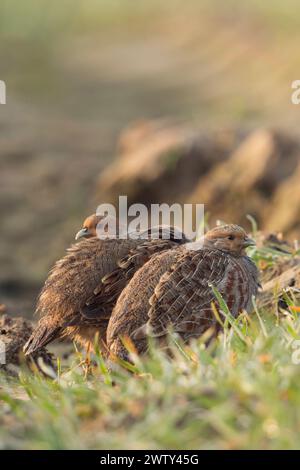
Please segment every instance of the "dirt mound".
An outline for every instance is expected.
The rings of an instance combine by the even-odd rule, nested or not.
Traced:
[[[277,212],[277,206],[269,203],[270,200],[281,185],[291,177],[297,166],[300,156],[299,143],[276,131],[260,130],[249,135],[225,162],[218,164],[204,177],[199,179],[197,186],[190,196],[189,201],[194,202],[204,202],[208,211],[212,214],[213,218],[245,224],[245,214],[249,213],[256,218],[260,226],[264,229],[273,212]],[[268,230],[281,230],[286,227],[278,220],[277,224],[269,223]]]
[[[129,204],[137,202],[143,203],[178,202],[184,202],[188,197],[192,188],[196,186],[199,178],[207,173],[215,164],[226,159],[232,150],[241,140],[241,132],[223,131],[209,135],[205,135],[199,131],[182,126],[170,124],[164,121],[144,121],[134,125],[122,133],[118,146],[119,154],[117,159],[99,177],[96,193],[98,201],[116,203],[119,195],[127,195]]]
[[[267,212],[265,228],[268,229],[278,226],[283,232],[291,234],[294,238],[299,239],[300,229],[300,161],[296,169],[275,191],[269,203]]]
[[[261,292],[258,297],[257,302],[259,308],[265,308],[271,305],[273,305],[278,308],[289,309],[286,299],[287,294],[291,298],[299,298],[300,290],[300,257],[297,257],[279,265],[277,274],[274,273],[271,279],[263,284]]]
[[[240,131],[222,131],[203,134],[199,131],[161,121],[144,121],[122,132],[119,144],[119,157],[100,175],[96,191],[98,201],[116,203],[119,195],[127,195],[129,204],[138,202],[146,204],[167,202],[168,203],[181,202],[204,203],[212,224],[217,220],[246,224],[246,213],[255,217],[261,229],[276,230],[295,235],[300,225],[300,187],[298,183],[300,175],[300,142],[293,137],[275,130],[261,129],[247,133]]]
[[[5,359],[0,361],[0,370],[3,370],[11,375],[17,374],[18,367],[26,363],[30,368],[34,363],[43,373],[43,367],[41,370],[41,362],[54,369],[54,357],[44,348],[34,355],[29,358],[25,358],[23,352],[23,347],[25,343],[29,338],[33,330],[32,323],[21,317],[12,318],[5,314],[0,315],[0,337],[1,359]],[[1,362],[5,362],[5,364],[1,364]]]

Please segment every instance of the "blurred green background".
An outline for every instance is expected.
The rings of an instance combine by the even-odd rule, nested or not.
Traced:
[[[1,218],[0,257],[0,302],[6,303],[13,313],[31,313],[33,300],[51,264],[62,255],[66,246],[71,243],[84,217],[94,211],[96,205],[95,186],[100,173],[114,158],[119,134],[130,122],[142,119],[168,118],[173,121],[195,125],[206,131],[231,127],[245,129],[274,126],[296,134],[300,115],[300,108],[291,104],[291,82],[299,77],[300,63],[299,45],[300,33],[299,3],[295,0],[264,2],[257,0],[238,1],[150,0],[135,1],[129,0],[29,0],[22,2],[15,0],[2,0],[0,4],[0,79],[7,83],[7,105],[0,105],[0,214]]]

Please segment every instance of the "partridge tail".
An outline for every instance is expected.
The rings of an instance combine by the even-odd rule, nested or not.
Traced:
[[[23,348],[25,355],[29,355],[35,352],[48,344],[55,339],[58,339],[61,335],[62,331],[61,327],[56,325],[52,325],[42,319],[39,323],[27,342]]]

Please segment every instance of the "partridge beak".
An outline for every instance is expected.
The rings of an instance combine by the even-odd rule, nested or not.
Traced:
[[[89,236],[89,233],[88,228],[82,228],[82,229],[78,231],[75,237],[75,240],[80,240],[78,239],[83,238]]]
[[[252,239],[247,237],[244,241],[243,243],[243,247],[246,248],[252,246],[256,246],[256,242]]]

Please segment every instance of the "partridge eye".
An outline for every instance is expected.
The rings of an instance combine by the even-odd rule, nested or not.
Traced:
[[[233,235],[229,235],[228,238],[230,240],[234,240],[235,238],[235,236]]]

